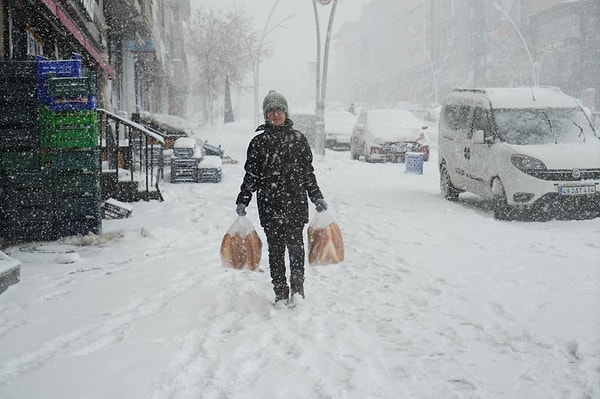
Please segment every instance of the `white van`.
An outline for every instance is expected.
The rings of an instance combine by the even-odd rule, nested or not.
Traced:
[[[445,98],[439,123],[439,156],[440,186],[445,199],[456,200],[461,192],[468,191],[492,201],[495,217],[499,219],[510,219],[520,211],[537,212],[550,217],[573,212],[600,215],[600,138],[578,101],[553,87],[456,89]]]

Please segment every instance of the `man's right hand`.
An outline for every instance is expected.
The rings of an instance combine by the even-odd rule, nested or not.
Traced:
[[[241,204],[237,204],[236,211],[236,213],[240,216],[245,216],[246,214],[246,207],[244,204],[240,203]]]

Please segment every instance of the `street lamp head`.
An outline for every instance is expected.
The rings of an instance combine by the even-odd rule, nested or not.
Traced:
[[[331,0],[316,0],[319,4],[323,5],[327,5],[331,3]]]

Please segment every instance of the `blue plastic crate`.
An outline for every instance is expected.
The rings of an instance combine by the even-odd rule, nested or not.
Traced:
[[[38,82],[45,80],[52,76],[55,77],[82,77],[82,64],[81,55],[77,54],[74,54],[74,58],[69,60],[49,60],[42,56],[37,56],[37,74]]]
[[[45,104],[49,104],[51,96],[50,96],[48,79],[52,77],[59,78],[78,78],[82,77],[82,63],[80,54],[75,54],[73,59],[67,60],[48,60],[42,56],[37,56],[37,73],[38,95],[38,101]]]
[[[405,158],[406,173],[423,175],[423,167],[424,161],[422,153],[412,152],[407,152]]]
[[[88,97],[77,98],[71,99],[62,99],[50,98],[50,102],[49,106],[50,110],[55,112],[72,111],[80,111],[93,110],[97,109],[97,100],[96,96],[90,96]]]

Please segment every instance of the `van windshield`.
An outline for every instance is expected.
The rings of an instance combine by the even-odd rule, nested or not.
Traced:
[[[577,108],[546,108],[542,109],[495,109],[494,116],[500,140],[511,144],[522,145],[532,145],[558,143],[584,142],[588,140],[597,140],[593,130],[583,111]]]

